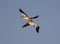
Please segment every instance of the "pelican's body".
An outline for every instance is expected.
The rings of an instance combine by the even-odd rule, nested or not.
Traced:
[[[39,32],[39,25],[35,24],[32,19],[38,18],[38,16],[33,17],[29,17],[26,13],[21,10],[23,9],[19,9],[19,10],[23,16],[22,17],[23,19],[27,21],[25,25],[22,26],[23,28],[27,26],[32,26],[36,28],[36,32],[40,33]]]
[[[22,16],[22,20],[23,19],[27,21],[32,21],[32,19],[26,16]]]

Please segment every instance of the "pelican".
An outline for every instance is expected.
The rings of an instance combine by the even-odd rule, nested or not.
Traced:
[[[23,18],[25,21],[26,19],[26,24],[25,24],[22,26],[23,28],[29,26],[35,27],[36,28],[36,32],[39,33],[39,28],[40,28],[38,24],[34,23],[32,19],[38,18],[38,16],[33,17],[29,17],[20,7],[19,9],[20,13],[24,16],[20,17]]]
[[[32,19],[38,18],[38,15],[34,17],[29,17],[20,7],[19,9],[20,13],[24,16],[20,17],[27,21],[32,21]]]

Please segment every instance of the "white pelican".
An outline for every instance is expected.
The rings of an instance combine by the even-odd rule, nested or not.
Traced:
[[[32,26],[36,28],[36,32],[39,33],[39,27],[40,29],[39,25],[34,23],[32,19],[38,18],[38,16],[32,17],[30,17],[21,9],[18,10],[22,13],[20,14],[23,14],[22,18],[27,21],[25,25],[22,26],[23,28],[27,26]]]
[[[29,21],[33,21],[31,20],[39,17],[37,16],[33,17],[29,17],[22,9],[19,9],[20,13],[24,16],[20,17],[23,18],[23,19]]]

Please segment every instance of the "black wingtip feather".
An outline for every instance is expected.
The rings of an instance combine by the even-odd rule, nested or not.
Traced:
[[[29,24],[27,23],[21,27],[25,28],[23,27],[29,26]]]
[[[19,10],[21,13],[24,13],[20,7]]]
[[[36,26],[36,32],[39,33],[39,27],[40,29],[39,25],[37,28]]]
[[[36,16],[33,18],[38,18],[40,16]]]
[[[33,19],[40,17],[38,15],[34,17],[30,17]]]

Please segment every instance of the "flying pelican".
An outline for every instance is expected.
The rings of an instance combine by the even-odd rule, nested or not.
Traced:
[[[23,18],[23,19],[29,21],[33,21],[31,20],[39,17],[37,16],[33,17],[29,17],[23,10],[19,8],[20,13],[24,16],[20,17]]]
[[[34,23],[32,19],[38,18],[38,16],[33,17],[29,17],[23,10],[19,8],[20,13],[23,15],[22,18],[27,21],[26,24],[22,26],[23,28],[27,26],[32,26],[36,28],[36,32],[39,33],[39,28],[40,28],[38,24]]]

